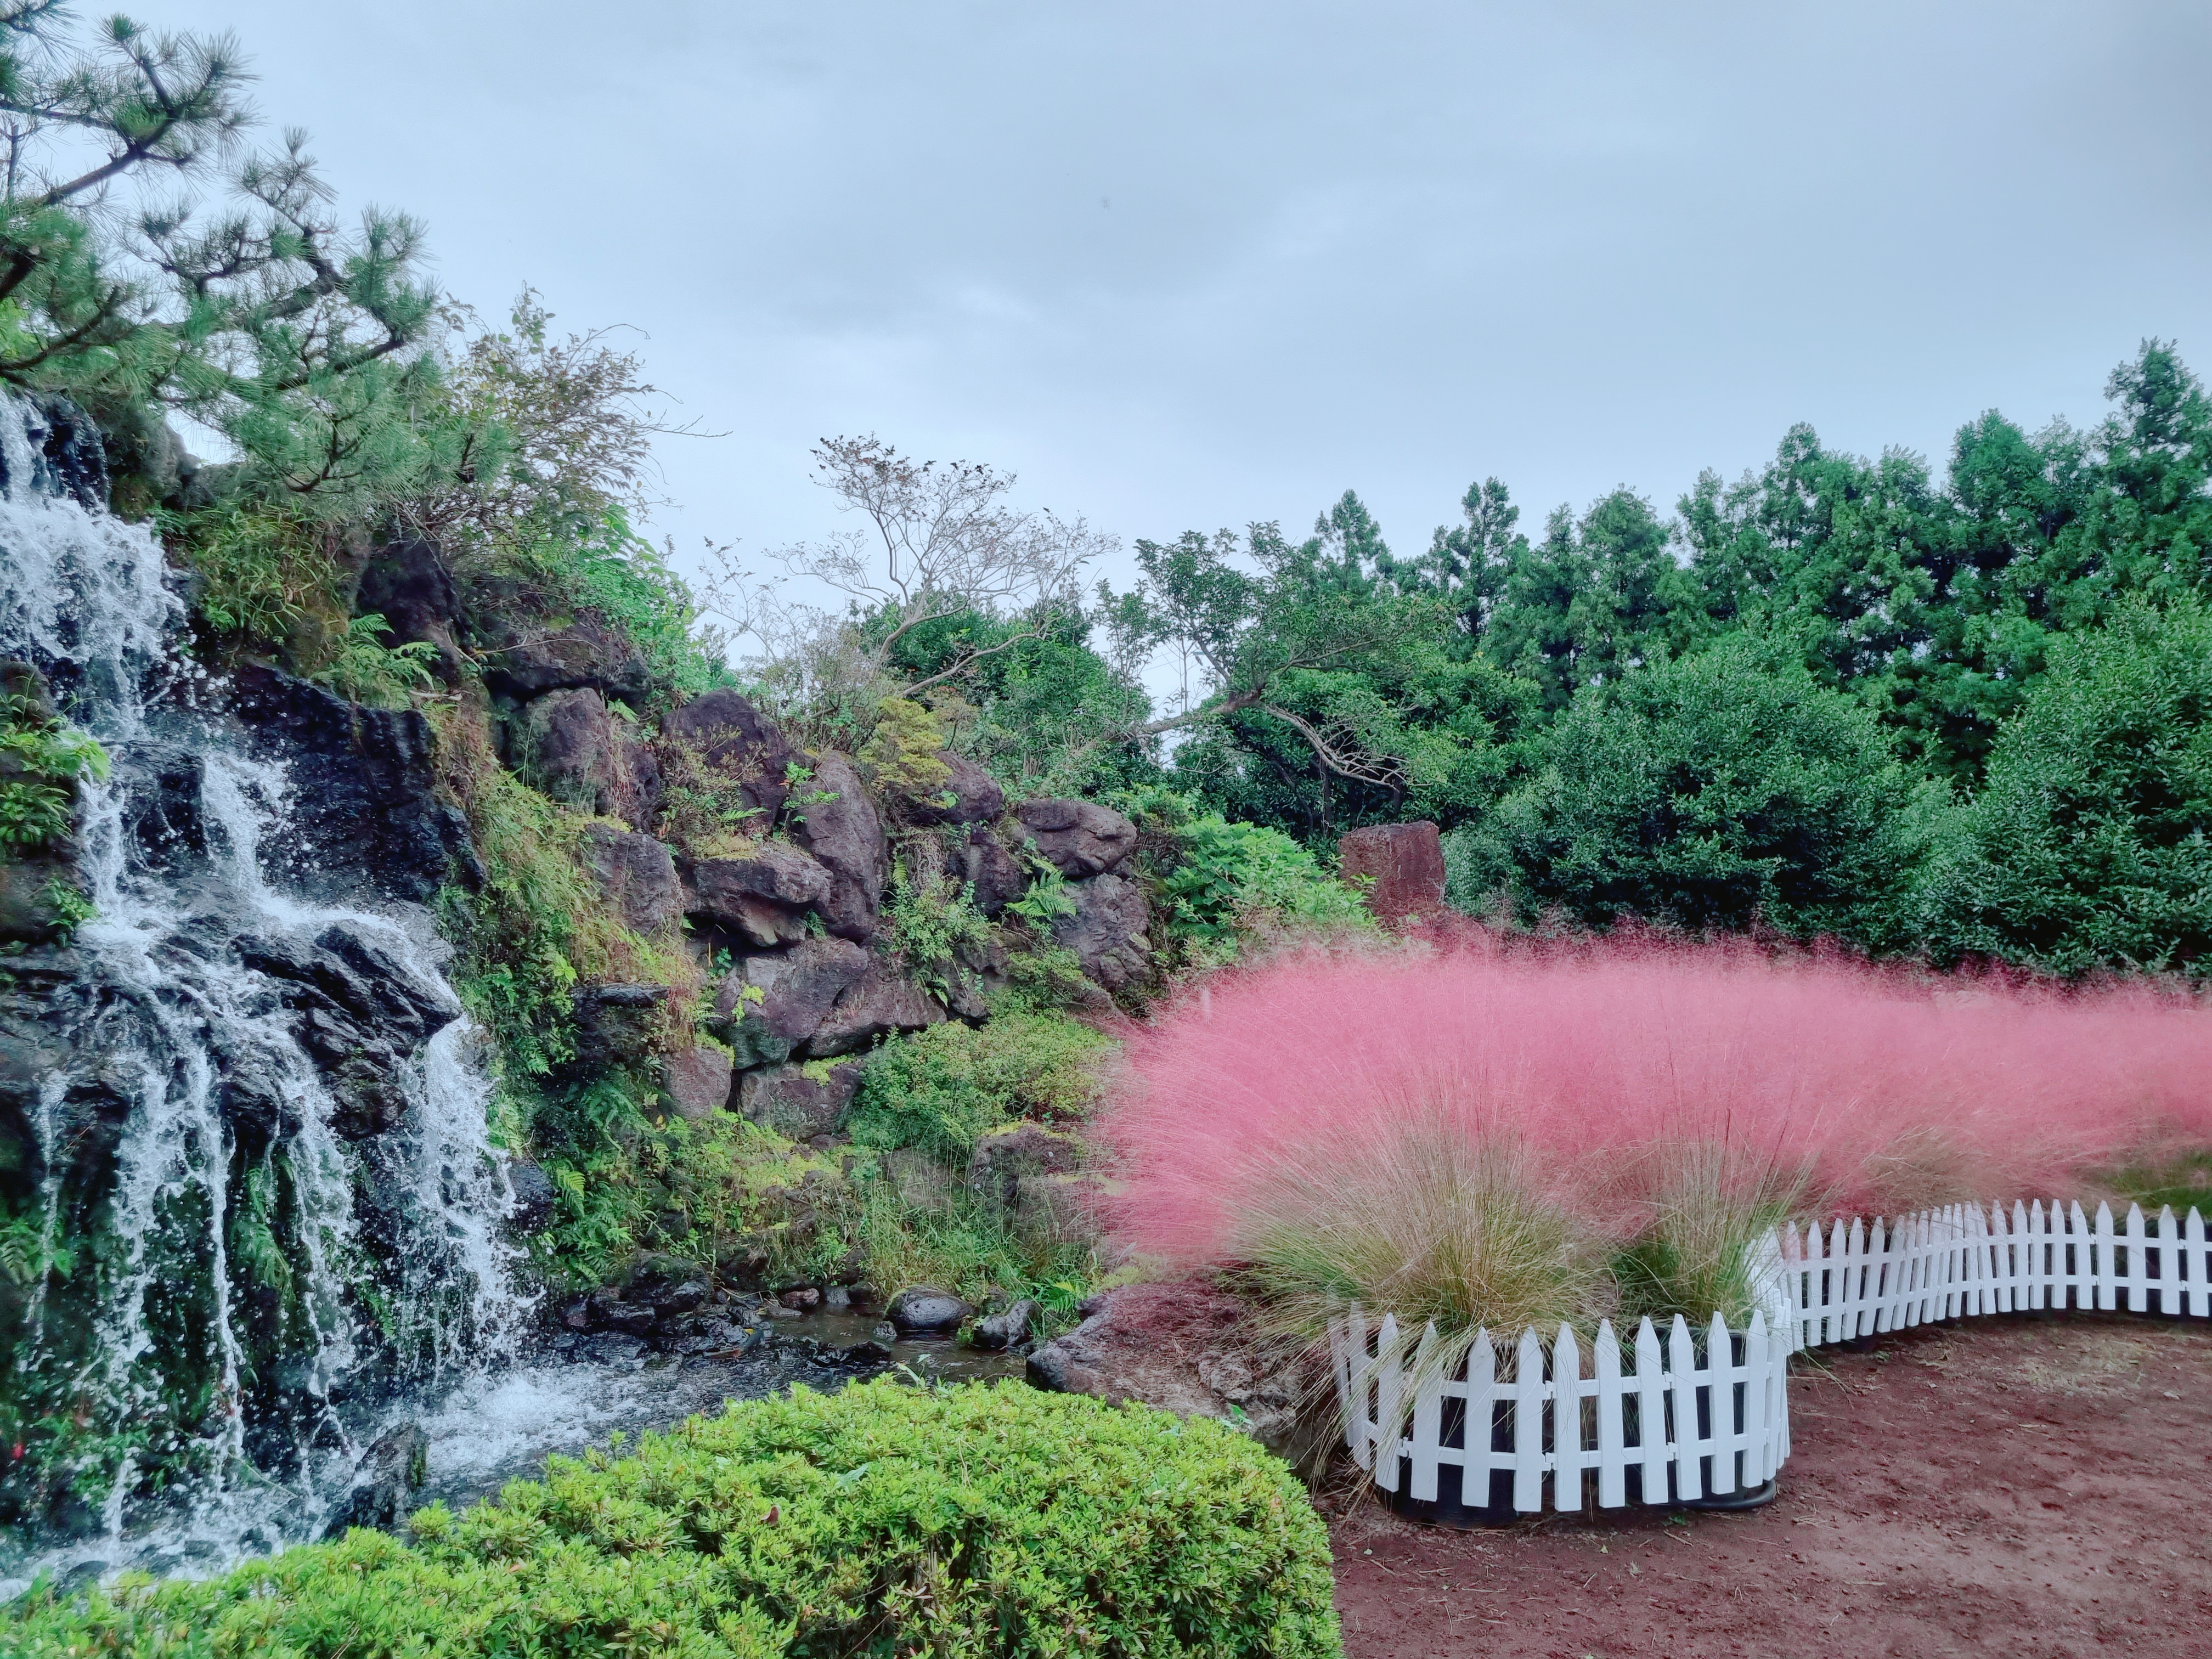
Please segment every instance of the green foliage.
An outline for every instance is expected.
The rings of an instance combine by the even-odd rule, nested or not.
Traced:
[[[1095,1254],[1085,1241],[1011,1227],[1002,1211],[955,1188],[932,1201],[916,1202],[889,1176],[880,1173],[861,1181],[854,1206],[842,1216],[840,1238],[848,1238],[864,1254],[871,1275],[882,1285],[927,1285],[941,1287],[980,1307],[990,1300],[1035,1299],[1045,1310],[1044,1329],[1053,1334],[1079,1322],[1076,1309],[1100,1284]]]
[[[875,727],[856,757],[869,770],[872,779],[888,793],[915,802],[933,803],[950,781],[951,769],[939,756],[946,735],[931,711],[921,703],[904,697],[886,697],[878,705]]]
[[[382,638],[389,631],[382,615],[372,613],[353,618],[334,659],[311,678],[355,702],[375,708],[402,708],[410,706],[412,692],[427,689],[434,683],[431,665],[437,660],[436,647],[424,641],[387,647]]]
[[[2139,601],[2122,606],[2106,628],[2053,641],[2047,674],[2027,693],[2019,716],[2002,730],[1990,757],[1986,780],[1920,894],[1923,924],[1935,953],[1945,960],[1985,953],[2074,976],[2106,966],[2212,973],[2212,611],[2191,595],[2160,608]]]
[[[964,1165],[978,1138],[991,1129],[1024,1116],[1051,1121],[1081,1118],[1097,1098],[1099,1066],[1113,1046],[1109,1039],[1062,1014],[1001,1011],[977,1027],[950,1021],[889,1042],[872,1056],[843,1123],[857,1144],[885,1151],[914,1146],[948,1163]]]
[[[351,641],[338,572],[319,527],[289,508],[237,498],[191,514],[156,515],[168,546],[195,574],[194,617],[219,649],[282,648],[308,672],[328,661],[333,648]]]
[[[1876,723],[1844,696],[1821,688],[1802,669],[1771,670],[1753,646],[1729,641],[1681,661],[1658,665],[1580,694],[1544,741],[1545,769],[1477,829],[1455,836],[1455,902],[1474,908],[1500,893],[1527,919],[1556,908],[1580,923],[1603,927],[1625,913],[1692,929],[1746,927],[1757,920],[1789,934],[1832,933],[1880,944],[1894,937],[1916,854],[1913,787]]]
[[[20,856],[64,842],[73,833],[77,787],[82,781],[105,779],[108,770],[108,755],[94,738],[52,715],[41,697],[27,691],[0,694],[0,854]]]
[[[1261,916],[1295,926],[1327,930],[1370,931],[1373,924],[1357,893],[1332,877],[1310,852],[1279,830],[1205,816],[1185,823],[1173,831],[1176,847],[1171,866],[1159,879],[1161,896],[1170,908],[1170,936],[1215,948],[1232,946],[1238,929]]]
[[[663,701],[679,703],[734,680],[720,653],[719,636],[698,632],[699,614],[685,586],[667,564],[665,553],[632,530],[623,509],[609,503],[595,520],[528,544],[530,562],[561,591],[572,608],[590,610],[638,650]]]
[[[962,973],[961,957],[989,943],[991,925],[974,907],[972,887],[945,879],[931,880],[912,874],[903,860],[895,862],[882,907],[885,936],[892,949],[912,974],[944,1003],[951,1004]]]
[[[643,1437],[633,1455],[549,1459],[544,1481],[510,1483],[497,1500],[457,1515],[435,1505],[413,1518],[411,1546],[367,1531],[249,1565],[221,1579],[61,1595],[43,1589],[11,1610],[8,1645],[23,1659],[76,1659],[91,1651],[194,1659],[264,1650],[312,1659],[519,1654],[580,1659],[649,1650],[688,1659],[743,1659],[927,1652],[965,1659],[1037,1654],[1180,1653],[1318,1659],[1340,1653],[1325,1530],[1290,1471],[1232,1428],[1015,1388],[916,1390],[878,1381],[826,1397],[802,1390]]]

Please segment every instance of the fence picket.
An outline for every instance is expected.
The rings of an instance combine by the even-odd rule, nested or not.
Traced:
[[[1598,1503],[1601,1507],[1620,1507],[1626,1502],[1625,1476],[1627,1462],[1625,1420],[1626,1394],[1620,1371],[1619,1343],[1609,1320],[1601,1320],[1593,1347]]]
[[[2189,1313],[2199,1316],[2212,1315],[2212,1249],[2208,1249],[2204,1218],[2196,1206],[2191,1206],[2185,1224],[2183,1253],[2188,1285],[2186,1309]]]
[[[1592,1393],[1582,1374],[1580,1347],[1571,1326],[1562,1322],[1552,1348],[1553,1508],[1561,1510],[1582,1508],[1582,1471],[1596,1465],[1585,1443],[1583,1402]]]
[[[1377,1380],[1376,1397],[1374,1480],[1386,1492],[1396,1492],[1400,1472],[1403,1373],[1400,1334],[1395,1315],[1386,1314],[1379,1328],[1377,1340]]]
[[[1546,1462],[1543,1447],[1547,1394],[1544,1354],[1540,1340],[1532,1328],[1522,1332],[1516,1351],[1513,1398],[1514,1405],[1513,1505],[1517,1511],[1538,1511],[1543,1505],[1542,1491]]]
[[[1667,1473],[1670,1462],[1660,1339],[1649,1316],[1641,1320],[1636,1341],[1638,1418],[1638,1460],[1641,1469],[1641,1492],[1645,1503],[1662,1502],[1667,1490]]]
[[[1668,1341],[1673,1454],[1677,1497],[1686,1501],[1704,1496],[1699,1460],[1704,1446],[1698,1432],[1698,1395],[1699,1378],[1690,1329],[1683,1315],[1676,1315]]]
[[[1410,1427],[1411,1467],[1409,1497],[1433,1502],[1437,1497],[1438,1458],[1443,1436],[1443,1380],[1435,1361],[1440,1337],[1432,1320],[1426,1324],[1414,1355],[1412,1374],[1414,1389]]]

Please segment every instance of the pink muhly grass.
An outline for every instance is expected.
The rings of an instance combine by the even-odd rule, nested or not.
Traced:
[[[1695,1210],[1715,1238],[1784,1214],[1892,1213],[1940,1202],[2079,1194],[2103,1170],[2160,1152],[2212,1146],[2212,1015],[2193,999],[2142,988],[2076,992],[1763,953],[1748,947],[1614,940],[1573,948],[1462,948],[1433,955],[1292,959],[1220,975],[1128,1038],[1123,1082],[1096,1133],[1126,1183],[1114,1219],[1127,1244],[1182,1265],[1251,1263],[1303,1225],[1314,1234],[1297,1276],[1316,1293],[1352,1288],[1358,1275],[1321,1269],[1331,1237],[1379,1273],[1398,1237],[1434,1230],[1435,1191],[1406,1195],[1428,1222],[1392,1214],[1388,1189],[1441,1146],[1511,1165],[1515,1182],[1618,1248]]]

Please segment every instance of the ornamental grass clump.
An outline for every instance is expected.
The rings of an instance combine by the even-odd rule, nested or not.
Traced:
[[[1781,1219],[1899,1213],[1940,1203],[2096,1195],[2121,1171],[2212,1148],[2212,1015],[2197,998],[2148,982],[2081,991],[1717,945],[1616,939],[1581,944],[1475,945],[1432,954],[1295,959],[1224,974],[1127,1039],[1124,1076],[1097,1133],[1124,1187],[1115,1222],[1128,1246],[1187,1268],[1237,1268],[1306,1324],[1331,1293],[1439,1326],[1587,1323],[1592,1312],[1748,1316],[1753,1246]],[[1593,1244],[1609,1263],[1594,1290],[1569,1237]]]

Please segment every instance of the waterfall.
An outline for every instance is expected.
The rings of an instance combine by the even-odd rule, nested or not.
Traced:
[[[53,1039],[26,1121],[18,1213],[0,1222],[36,1242],[12,1327],[0,1322],[12,1359],[0,1406],[15,1438],[0,1485],[18,1545],[0,1544],[0,1595],[33,1571],[88,1564],[198,1569],[319,1533],[350,1488],[362,1449],[424,1378],[464,1375],[513,1339],[523,1313],[499,1224],[512,1199],[486,1134],[487,1087],[476,1038],[442,970],[447,951],[421,905],[313,898],[280,872],[315,862],[288,834],[289,775],[222,712],[222,689],[180,649],[185,611],[151,533],[118,520],[47,457],[47,417],[30,403],[6,397],[0,410],[0,655],[27,658],[48,677],[66,715],[107,748],[111,775],[82,793],[79,867],[96,913],[42,971],[37,1021]],[[302,1041],[307,981],[381,998],[423,1033],[391,1067],[392,1123],[349,1128],[323,1059]]]

